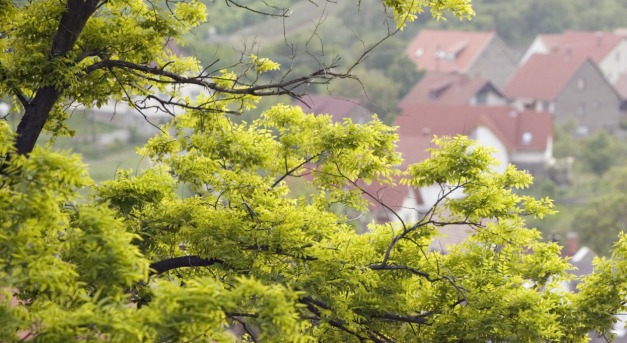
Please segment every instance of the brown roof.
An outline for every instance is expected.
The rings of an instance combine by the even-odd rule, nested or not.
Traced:
[[[304,112],[318,114],[328,114],[332,116],[334,121],[338,122],[345,118],[355,115],[364,116],[368,118],[372,117],[372,113],[362,106],[359,100],[353,99],[322,95],[312,94],[308,94],[294,104],[302,107]]]
[[[411,104],[432,103],[436,103],[444,105],[465,105],[478,93],[486,87],[492,87],[495,92],[499,93],[498,89],[488,81],[478,76],[471,76],[454,72],[438,72],[432,71],[426,73],[422,80],[413,87],[401,100],[397,106],[401,109]]]
[[[570,55],[573,59],[582,61],[587,57],[598,63],[609,53],[625,38],[617,34],[606,32],[567,31],[562,34],[560,35],[540,35],[541,39],[550,52],[565,55]]]
[[[418,70],[439,71],[447,72],[454,71],[462,73],[467,72],[477,58],[491,41],[495,36],[495,32],[473,32],[430,30],[425,30],[421,31],[411,43],[406,50],[407,55],[417,66]]]
[[[406,108],[396,119],[395,125],[399,126],[399,149],[404,155],[407,163],[417,162],[428,156],[421,152],[430,147],[432,135],[446,135],[453,136],[459,134],[468,135],[479,126],[487,127],[502,141],[510,153],[518,151],[542,151],[546,150],[549,138],[553,134],[551,113],[545,112],[528,111],[518,112],[507,106],[453,106],[431,105],[414,105]]]
[[[409,186],[400,184],[398,179],[395,186],[384,185],[374,182],[368,185],[362,185],[367,194],[364,194],[364,198],[370,202],[370,210],[378,214],[378,221],[385,221],[387,220],[396,221],[397,219],[389,209],[398,212],[403,206],[403,202],[406,197],[413,197],[418,205],[423,203],[419,190]]]
[[[504,92],[506,96],[550,101],[555,99],[577,71],[581,69],[584,63],[591,63],[589,59],[577,59],[561,54],[534,54],[512,77],[504,88]]]

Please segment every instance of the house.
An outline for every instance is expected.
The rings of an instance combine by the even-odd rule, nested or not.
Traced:
[[[341,122],[344,118],[349,118],[355,123],[359,124],[369,122],[372,118],[373,112],[365,107],[360,100],[355,99],[336,97],[324,95],[309,94],[295,101],[294,105],[300,106],[305,113],[324,114],[330,114],[335,122]]]
[[[515,70],[517,66],[516,60],[501,39],[493,32],[474,32],[431,30],[422,30],[411,42],[406,50],[406,56],[416,64],[418,70],[442,72],[455,72],[470,75],[477,75],[492,82],[498,87],[502,87]]]
[[[581,60],[566,54],[534,54],[512,77],[504,89],[504,93],[513,100],[512,105],[519,110],[528,110],[547,111],[553,113],[555,125],[562,125],[568,122],[574,122],[577,126],[579,133],[584,134],[602,128],[614,131],[618,129],[623,118],[620,110],[622,102],[621,97],[594,62],[589,57]]]
[[[619,34],[607,32],[597,32],[565,31],[564,33],[558,34],[550,34],[538,35],[534,40],[521,59],[519,64],[523,65],[529,61],[534,54],[555,54],[567,56],[572,59],[579,61],[589,58],[597,65],[607,79],[614,84],[623,75],[627,72],[627,39],[623,36]]]
[[[476,75],[472,76],[455,72],[437,72],[434,71],[426,73],[424,77],[402,98],[398,105],[401,111],[407,106],[414,104],[466,105],[507,105],[507,100],[503,93],[491,82]]]
[[[494,155],[501,163],[497,170],[502,172],[510,162],[535,174],[543,173],[544,164],[552,158],[552,122],[550,113],[531,111],[519,112],[508,106],[470,106],[466,105],[448,106],[429,104],[415,104],[407,106],[395,121],[399,134],[398,150],[404,157],[403,169],[411,164],[419,162],[429,157],[427,149],[433,147],[432,142],[433,135],[467,135],[485,145],[493,146],[498,150]],[[365,186],[366,196],[372,203],[370,210],[374,215],[377,222],[409,222],[418,220],[437,202],[442,190],[438,184],[418,189],[405,185],[387,186],[372,184]],[[430,249],[446,252],[447,246],[461,243],[474,231],[466,225],[450,225],[440,229],[440,234],[432,241]],[[451,197],[463,197],[463,192],[455,192]]]
[[[427,140],[427,144],[416,148],[428,148],[432,135],[466,135],[486,145],[495,147],[498,151],[496,157],[501,163],[500,170],[504,171],[507,164],[511,163],[538,175],[552,156],[553,127],[550,113],[533,111],[518,111],[509,106],[459,106],[417,105],[406,108],[396,119],[395,125],[399,126],[399,147],[401,151],[415,148],[407,145],[411,141],[405,137],[421,137]],[[407,155],[411,163],[419,161],[412,155]]]
[[[403,167],[423,160],[429,157],[428,148],[432,147],[432,139],[434,135],[443,135],[454,136],[459,134],[466,135],[496,149],[495,156],[501,163],[496,170],[503,172],[509,163],[537,175],[543,173],[544,165],[552,158],[552,149],[553,127],[550,113],[546,112],[529,111],[519,112],[508,106],[469,106],[465,105],[451,106],[416,104],[405,108],[394,123],[398,128],[399,136],[398,149],[404,159]],[[416,220],[437,201],[441,190],[438,185],[416,189],[402,185],[393,188],[382,186],[372,185],[367,188],[369,193],[377,196],[386,206],[375,204],[372,209],[378,219],[396,219],[392,209],[403,220]]]

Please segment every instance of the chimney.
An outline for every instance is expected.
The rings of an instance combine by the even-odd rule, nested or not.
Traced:
[[[596,40],[597,46],[601,46],[603,43],[603,32],[599,31],[597,31],[596,34]]]
[[[576,254],[579,249],[578,234],[575,232],[569,232],[566,237],[566,247],[565,255],[568,256],[572,256]]]

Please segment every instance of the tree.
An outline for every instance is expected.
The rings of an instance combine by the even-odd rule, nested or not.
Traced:
[[[150,33],[175,34],[199,18],[196,5],[179,3],[171,14],[167,8],[137,1],[96,3],[68,0],[67,4],[46,1],[18,4],[1,2],[2,48],[2,91],[13,94],[25,113],[17,133],[0,121],[0,156],[4,156],[0,193],[0,341],[233,342],[229,327],[239,322],[247,341],[391,342],[396,341],[584,341],[589,330],[610,334],[613,313],[623,312],[627,278],[627,238],[621,237],[611,260],[598,260],[596,272],[584,280],[578,294],[566,293],[559,285],[568,267],[555,243],[541,243],[538,231],[525,228],[523,215],[543,216],[552,212],[550,200],[516,195],[511,189],[528,186],[532,177],[510,166],[504,174],[494,173],[492,151],[463,137],[437,137],[429,159],[399,171],[401,158],[395,150],[396,131],[375,119],[367,124],[333,123],[329,116],[306,115],[298,108],[280,105],[267,110],[257,120],[234,123],[230,112],[253,107],[261,95],[291,92],[290,86],[324,76],[316,74],[268,85],[240,85],[228,70],[212,76],[185,74],[184,64],[156,47],[139,39]],[[153,88],[174,92],[164,86],[172,82],[201,84],[215,92],[178,105],[189,108],[139,151],[155,164],[145,172],[120,171],[114,180],[94,186],[78,156],[29,143],[26,132],[37,131],[41,119],[55,132],[62,131],[63,104],[71,100],[91,104],[117,98],[132,101],[130,90],[149,97]],[[437,203],[416,222],[397,221],[370,227],[368,232],[358,235],[347,218],[331,210],[338,205],[366,211],[368,201],[379,201],[362,187],[366,183],[394,184],[396,179],[413,187],[438,184],[443,191]],[[427,248],[440,226],[463,225],[475,230],[470,239],[445,255]],[[291,198],[290,178],[307,176],[315,190],[310,196]],[[419,10],[413,2],[383,1],[401,17]],[[447,7],[468,14],[466,1],[429,2],[435,14]],[[273,62],[252,56],[252,64],[259,73],[278,67]],[[195,196],[179,197],[179,187],[191,188]],[[89,186],[90,194],[81,199],[78,190]],[[454,192],[464,192],[464,198],[448,198]],[[171,57],[174,64],[160,64]]]
[[[582,141],[582,148],[579,154],[586,167],[598,176],[602,176],[614,165],[623,159],[619,158],[625,155],[624,149],[621,149],[621,144],[620,140],[615,138],[606,131],[604,130],[600,130]]]
[[[606,174],[604,178],[597,181],[601,186],[597,185],[596,189],[601,189],[604,185],[608,190],[602,193],[593,200],[588,202],[585,207],[578,211],[573,220],[572,227],[577,232],[582,243],[589,247],[599,255],[606,256],[610,253],[616,235],[627,227],[627,217],[624,212],[624,207],[627,200],[627,167],[611,168]]]
[[[193,103],[177,95],[177,89],[166,85],[193,84],[201,86],[224,97],[239,98],[249,95],[257,96],[286,94],[298,96],[300,87],[312,83],[324,83],[335,77],[350,77],[350,70],[343,72],[335,70],[337,66],[334,61],[321,63],[320,68],[302,76],[286,75],[276,82],[259,83],[255,73],[279,67],[251,54],[248,67],[254,72],[237,75],[221,70],[214,71],[199,66],[194,59],[178,58],[164,47],[170,39],[179,41],[183,34],[206,19],[205,6],[197,0],[171,2],[167,0],[154,2],[137,0],[123,1],[93,0],[40,1],[32,2],[1,0],[0,5],[0,49],[4,52],[0,56],[0,97],[9,94],[16,99],[16,105],[24,114],[17,130],[17,154],[30,154],[44,126],[56,134],[68,133],[62,122],[67,117],[63,108],[72,104],[99,106],[112,99],[128,102],[138,110],[154,108],[147,100],[157,101],[161,110],[167,111],[171,106],[192,107],[209,112],[216,111],[213,98],[205,104]],[[384,5],[392,10],[399,29],[423,10],[423,6],[431,6],[431,13],[438,18],[447,9],[461,17],[471,17],[473,13],[468,0],[415,2],[404,0],[383,0]],[[236,1],[226,0],[230,4],[258,11]],[[165,97],[154,96],[156,90],[166,93]],[[267,15],[288,15],[286,10]]]
[[[109,340],[116,341],[233,341],[225,327],[240,322],[250,340],[285,341],[524,341],[583,341],[588,331],[610,332],[613,314],[622,310],[625,288],[625,239],[620,240],[613,260],[598,261],[598,271],[584,281],[579,294],[565,293],[558,283],[566,278],[567,262],[560,258],[557,244],[539,242],[539,232],[525,228],[521,214],[540,216],[551,212],[550,201],[515,195],[510,188],[527,186],[532,177],[511,167],[503,174],[494,173],[492,151],[463,137],[435,139],[430,159],[411,166],[403,173],[390,167],[401,162],[394,148],[395,131],[375,120],[365,125],[332,123],[329,116],[304,115],[299,108],[276,106],[251,123],[236,125],[225,115],[207,116],[195,110],[174,121],[169,130],[151,140],[140,152],[155,161],[155,167],[142,173],[120,172],[116,179],[95,187],[87,202],[76,203],[77,189],[91,183],[78,157],[36,147],[29,157],[18,155],[7,162],[9,173],[0,193],[2,286],[0,338],[4,341],[16,341],[19,334],[47,341]],[[396,175],[410,185],[441,184],[443,192],[440,201],[417,222],[396,222],[370,226],[368,233],[357,235],[346,218],[329,210],[335,203],[363,210],[366,206],[359,180],[393,181]],[[468,241],[444,254],[426,249],[440,227],[464,224],[475,231]],[[316,192],[309,197],[291,199],[288,178],[310,173]],[[0,144],[3,153],[10,153],[12,135],[3,123]],[[176,187],[191,186],[197,195],[187,198],[177,196]],[[447,194],[463,189],[467,197],[448,200]],[[12,291],[23,300],[14,306],[8,306]]]

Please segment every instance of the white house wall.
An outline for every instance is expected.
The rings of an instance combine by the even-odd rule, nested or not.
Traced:
[[[419,205],[412,189],[408,188],[408,192],[402,202],[402,207],[398,211],[399,216],[406,222],[414,222],[418,220],[419,216],[419,211],[423,210],[421,203]]]
[[[599,67],[602,71],[605,76],[611,83],[615,83],[623,73],[627,72],[627,40],[623,39],[611,52],[607,54],[607,56],[598,63]]]
[[[521,66],[525,64],[533,54],[538,53],[548,53],[548,49],[544,43],[540,36],[537,36],[527,50],[519,62],[519,66]]]
[[[501,163],[495,167],[495,172],[504,173],[510,161],[508,157],[507,150],[505,146],[492,131],[485,127],[478,126],[470,137],[471,138],[477,141],[482,145],[494,147],[497,151],[492,155]],[[414,198],[407,195],[403,202],[404,211],[402,216],[404,219],[406,214],[408,216],[411,214],[406,211],[411,211],[412,215],[417,215],[417,211],[413,210],[414,209],[424,212],[433,206],[439,198],[441,194],[441,187],[438,185],[433,185],[426,187],[421,187],[419,191],[420,191],[423,202],[422,206],[420,206],[416,203]],[[464,192],[460,190],[448,196],[451,198],[461,198]],[[418,217],[411,217],[414,219]]]
[[[536,152],[519,152],[511,154],[511,163],[523,163],[544,164],[546,161],[547,163],[545,151],[540,151]]]
[[[493,155],[500,163],[500,165],[495,167],[495,171],[500,172],[500,173],[505,172],[506,168],[510,161],[509,160],[507,149],[506,147],[491,130],[483,126],[478,126],[475,130],[474,134],[472,138],[476,140],[483,145],[488,146],[494,147],[496,150]]]

